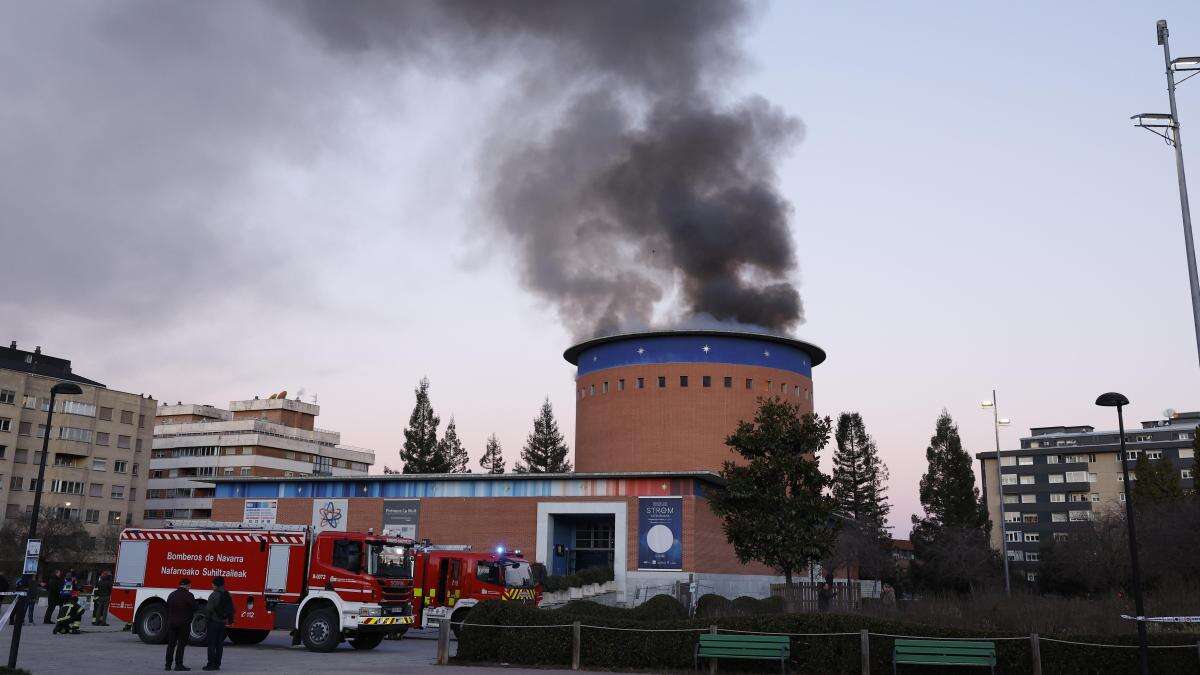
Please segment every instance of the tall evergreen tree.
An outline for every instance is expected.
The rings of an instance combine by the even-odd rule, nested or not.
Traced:
[[[449,465],[449,473],[471,473],[469,466],[469,456],[457,433],[455,421],[452,416],[447,426],[442,439],[439,444],[439,455],[445,458]]]
[[[416,402],[408,424],[404,431],[405,441],[400,453],[403,464],[402,472],[408,474],[449,473],[451,467],[447,458],[443,456],[437,437],[437,430],[440,420],[434,412],[429,396],[429,381],[427,377],[423,377],[415,391]]]
[[[502,453],[502,448],[497,436],[493,433],[488,439],[483,455],[480,460],[480,465],[486,474],[501,474],[505,473],[506,463]]]
[[[709,494],[709,503],[714,513],[723,519],[723,530],[741,562],[757,561],[779,570],[790,585],[794,573],[827,557],[833,549],[836,529],[832,516],[834,509],[833,500],[823,492],[830,480],[819,469],[818,454],[829,441],[831,420],[802,413],[797,405],[776,398],[761,402],[753,422],[742,421],[725,443],[747,461],[738,463],[726,461],[721,472],[726,486]]]
[[[1135,505],[1168,504],[1179,502],[1184,496],[1179,473],[1171,460],[1166,458],[1155,460],[1149,459],[1146,452],[1142,451],[1138,455],[1134,469],[1136,476],[1132,489]]]
[[[882,538],[887,536],[886,523],[890,507],[886,494],[886,484],[889,474],[887,468],[880,459],[873,439],[867,433],[861,416],[858,412],[848,413],[844,412],[838,418],[835,435],[837,449],[833,457],[832,486],[832,495],[839,511],[865,526],[878,530]]]
[[[936,431],[926,452],[928,467],[920,482],[920,498],[925,514],[923,518],[912,516],[913,528],[911,536],[917,560],[912,569],[917,582],[936,590],[971,590],[996,572],[998,560],[988,541],[989,521],[975,481],[970,455],[963,450],[957,427],[948,412],[943,410],[937,421]]]
[[[551,404],[547,396],[541,407],[539,414],[535,419],[533,431],[529,435],[521,454],[521,461],[515,467],[516,473],[566,473],[572,471],[571,463],[567,461],[568,447],[554,417]]]

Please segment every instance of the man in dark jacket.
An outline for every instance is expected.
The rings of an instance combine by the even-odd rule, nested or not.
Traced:
[[[209,671],[220,670],[227,624],[232,624],[234,620],[234,608],[230,593],[226,590],[223,577],[216,576],[212,579],[213,590],[207,600],[204,610],[206,618],[208,663],[202,670]]]
[[[46,588],[47,590],[47,608],[43,622],[46,624],[51,624],[54,611],[62,601],[61,595],[64,583],[62,570],[59,569],[48,579]]]
[[[79,598],[77,593],[73,593],[71,597],[60,605],[60,614],[55,623],[54,634],[79,634],[81,622],[84,613],[84,609],[80,603]]]
[[[186,671],[191,669],[183,665],[184,650],[188,641],[191,622],[195,613],[196,601],[189,589],[190,585],[190,579],[184,578],[179,581],[179,587],[168,596],[167,605],[167,620],[168,628],[167,633],[166,670],[171,671],[173,663],[175,671]]]
[[[109,602],[113,586],[113,579],[110,571],[104,570],[101,574],[94,587],[94,601],[92,619],[92,625],[108,625],[107,621]]]

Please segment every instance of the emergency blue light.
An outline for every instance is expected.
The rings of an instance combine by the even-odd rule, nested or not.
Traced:
[[[497,554],[503,555],[506,549],[502,546],[498,546],[496,549]]]

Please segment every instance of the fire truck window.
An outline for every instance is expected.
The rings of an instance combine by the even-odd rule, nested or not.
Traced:
[[[461,570],[461,561],[455,560],[451,562],[450,569],[450,585],[456,585],[459,583]]]
[[[516,588],[531,588],[538,584],[533,567],[529,562],[520,562],[518,563],[511,563],[504,566],[505,582],[505,587]]]
[[[334,547],[332,559],[332,564],[337,567],[356,573],[360,571],[361,567],[361,542],[345,540],[339,540],[334,543]]]
[[[484,582],[494,584],[500,584],[500,580],[497,567],[494,564],[486,562],[479,562],[476,566],[476,575],[478,579]]]

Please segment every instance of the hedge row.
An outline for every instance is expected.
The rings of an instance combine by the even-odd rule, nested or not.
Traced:
[[[543,580],[542,584],[544,592],[555,592],[584,586],[590,584],[602,584],[614,579],[613,570],[607,567],[595,567],[582,570],[576,573],[565,575],[554,575],[548,576]]]
[[[547,625],[581,623],[594,626],[649,629],[705,628],[714,624],[727,629],[782,633],[856,633],[850,636],[793,638],[791,670],[796,673],[860,673],[860,629],[886,634],[937,637],[996,637],[979,631],[947,629],[851,615],[823,614],[784,614],[731,617],[716,619],[635,619],[663,611],[674,599],[662,596],[640,606],[656,603],[651,610],[607,608],[581,607],[544,610],[512,603],[486,602],[474,607],[459,637],[457,660],[469,662],[539,665],[565,665],[571,662],[572,631],[571,627],[538,629],[493,628],[497,625]],[[691,670],[697,633],[621,631],[582,628],[581,665],[593,669]],[[1137,673],[1137,650],[1067,645],[1042,641],[1040,645],[1044,675]],[[1151,671],[1157,673],[1200,673],[1196,644],[1200,634],[1151,635],[1152,644],[1190,645],[1191,649],[1151,649]],[[1029,640],[1004,640],[996,642],[1000,671],[1009,674],[1032,672]],[[890,673],[893,639],[871,636],[872,672]],[[1120,638],[1109,636],[1055,636],[1063,639],[1110,644],[1136,644],[1136,635]],[[753,662],[742,662],[738,670],[759,670]],[[761,670],[776,670],[768,664],[763,663]]]
[[[773,597],[758,599],[747,596],[742,596],[732,600],[716,594],[706,594],[697,599],[695,615],[698,618],[714,618],[771,614],[779,614],[785,611],[784,603],[781,597]]]

